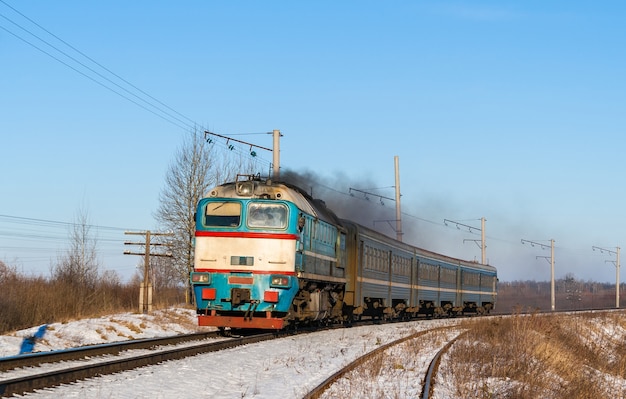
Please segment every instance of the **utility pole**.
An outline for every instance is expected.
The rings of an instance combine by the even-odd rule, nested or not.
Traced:
[[[129,250],[124,251],[124,255],[139,255],[144,256],[144,281],[140,284],[139,305],[139,311],[145,314],[152,310],[152,284],[150,280],[150,275],[149,268],[151,256],[172,257],[171,252],[161,253],[151,253],[151,246],[169,246],[165,243],[151,243],[151,236],[172,236],[174,233],[162,233],[156,232],[152,234],[149,230],[144,232],[125,232],[126,235],[141,235],[145,236],[145,242],[124,242],[124,245],[137,245],[142,246],[145,248],[144,252],[133,252]]]
[[[481,262],[483,265],[486,264],[486,251],[485,232],[485,224],[486,220],[484,216],[481,219]]]
[[[615,262],[607,260],[606,262],[610,262],[614,264],[616,268],[616,308],[620,308],[620,246],[616,247],[616,252],[608,249],[592,246],[592,250],[598,250],[602,253],[607,252],[607,253],[616,255],[616,260]]]
[[[481,228],[479,229],[475,227],[458,222],[447,219],[444,219],[444,223],[446,226],[450,223],[455,224],[460,231],[461,226],[467,228],[470,233],[472,233],[475,231],[481,231],[481,239],[479,244],[479,240],[464,239],[463,242],[470,241],[475,242],[481,249],[481,264],[486,264],[486,253],[485,230],[485,221],[486,221],[485,217],[481,217]]]
[[[279,180],[280,176],[280,139],[281,133],[280,135],[280,130],[273,130],[272,135],[273,133],[273,152],[272,150],[273,156],[273,179]]]
[[[400,196],[401,198],[400,191],[400,186],[399,163],[399,157],[395,155],[394,159],[395,173],[395,191],[396,213],[396,235],[398,241],[402,241],[403,234],[402,230],[401,211]]]
[[[400,202],[401,196],[400,187],[399,164],[399,156],[394,156],[395,176],[395,195],[395,199],[358,189],[353,188],[349,188],[349,192],[350,196],[354,196],[353,192],[357,192],[363,195],[366,200],[370,200],[370,196],[377,197],[379,200],[381,205],[384,205],[383,199],[396,202],[396,218],[393,220],[373,220],[374,227],[378,222],[385,222],[389,224],[390,228],[396,232],[396,237],[398,241],[402,241],[403,234],[402,230],[401,213],[401,207]],[[391,222],[395,222],[395,228],[391,223]],[[392,187],[383,187],[387,189]]]
[[[551,255],[549,261],[551,265],[551,310],[555,312],[555,283],[554,260],[554,239],[550,239],[551,245],[550,244],[551,251]],[[522,244],[528,243],[534,247],[535,245],[539,246],[543,249],[548,248],[548,246],[544,244],[537,242],[521,239]],[[536,258],[543,258],[548,259],[548,257],[536,256]]]

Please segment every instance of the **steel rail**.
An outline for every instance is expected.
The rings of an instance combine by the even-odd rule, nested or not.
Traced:
[[[149,365],[154,365],[169,360],[174,360],[199,354],[222,350],[242,345],[273,339],[283,335],[278,333],[264,333],[252,336],[235,338],[228,340],[202,344],[179,348],[164,350],[156,350],[148,354],[141,355],[80,366],[18,378],[0,381],[0,395],[6,397],[16,394],[22,394],[39,389],[48,388],[97,376],[115,373]]]
[[[439,350],[432,360],[430,364],[427,372],[425,376],[422,391],[421,399],[429,399],[429,398],[433,391],[434,383],[442,355],[447,352],[456,341],[461,337],[467,334],[470,330],[466,330],[458,335],[454,338],[446,343],[443,348]]]
[[[178,335],[174,336],[122,341],[98,345],[92,345],[81,347],[19,355],[0,358],[0,371],[6,371],[22,367],[34,367],[43,364],[63,361],[76,360],[88,357],[107,355],[116,355],[123,351],[141,349],[148,349],[160,346],[172,345],[197,340],[201,340],[218,337],[219,332],[215,331],[206,332]]]
[[[410,340],[418,338],[424,335],[439,331],[454,329],[460,327],[456,326],[443,326],[421,331],[420,331],[386,344],[360,357],[336,372],[329,377],[303,397],[303,399],[318,399],[331,385],[351,371],[362,365],[377,355],[396,345],[398,345]]]

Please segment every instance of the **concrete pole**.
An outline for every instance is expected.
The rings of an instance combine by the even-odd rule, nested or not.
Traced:
[[[555,309],[555,281],[554,260],[554,239],[551,239],[551,310],[554,311]]]
[[[280,130],[273,130],[273,180],[279,180],[280,176]]]
[[[616,256],[616,308],[620,308],[620,247],[617,247]]]
[[[486,263],[486,253],[485,232],[485,222],[486,220],[483,216],[481,219],[481,248],[482,264],[485,265]]]
[[[146,242],[144,264],[144,279],[143,302],[142,311],[144,314],[148,313],[150,305],[149,296],[148,292],[150,285],[149,271],[150,255],[150,245],[151,233],[148,229],[146,232]]]
[[[403,237],[402,228],[401,216],[400,189],[399,162],[399,157],[395,155],[394,159],[395,169],[395,191],[396,213],[396,228],[397,240],[402,241],[402,235]]]

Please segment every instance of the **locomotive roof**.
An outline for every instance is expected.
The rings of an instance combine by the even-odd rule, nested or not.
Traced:
[[[284,200],[292,202],[301,210],[329,223],[341,225],[340,219],[336,216],[334,212],[327,207],[324,201],[312,198],[308,193],[296,186],[285,182],[273,181],[269,179],[263,180],[257,177],[247,176],[249,180],[239,180],[239,175],[237,181],[225,183],[209,190],[207,197],[246,198]]]

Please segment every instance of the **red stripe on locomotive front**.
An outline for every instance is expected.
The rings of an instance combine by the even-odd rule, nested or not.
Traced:
[[[195,234],[196,237],[220,237],[243,238],[261,238],[284,239],[290,239],[295,240],[299,238],[298,234],[275,233],[248,232],[235,232],[213,231],[196,231]]]
[[[253,269],[255,270],[247,269],[207,269],[197,268],[194,272],[216,273],[220,273],[224,274],[231,273],[242,273],[265,274],[277,274],[291,276],[296,276],[296,272],[292,271],[281,271],[261,270]]]

